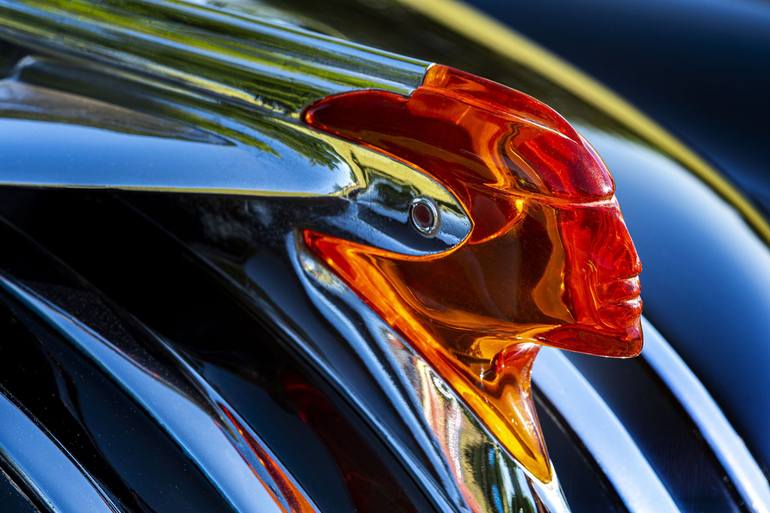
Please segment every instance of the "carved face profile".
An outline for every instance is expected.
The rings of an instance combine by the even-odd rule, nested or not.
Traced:
[[[501,85],[443,66],[432,66],[421,85],[408,97],[381,91],[360,91],[329,97],[308,108],[304,119],[309,125],[366,146],[414,166],[442,183],[461,201],[474,225],[467,239],[451,251],[426,257],[400,255],[307,231],[304,241],[434,366],[520,463],[541,480],[549,481],[552,474],[531,398],[530,371],[539,346],[546,345],[597,355],[621,357],[635,356],[641,349],[639,279],[641,266],[614,195],[614,184],[607,168],[589,144],[556,112],[531,97]]]

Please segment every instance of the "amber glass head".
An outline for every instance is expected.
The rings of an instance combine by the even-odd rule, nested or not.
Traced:
[[[314,232],[305,232],[305,243],[429,361],[484,422],[489,429],[526,469],[543,481],[551,480],[551,469],[531,398],[530,370],[540,344],[604,356],[627,357],[640,353],[642,343],[639,283],[640,263],[614,196],[614,184],[608,170],[589,144],[556,112],[535,99],[504,86],[448,67],[433,65],[421,85],[408,97],[381,91],[356,91],[326,98],[306,109],[304,120],[309,125],[401,160],[438,180],[457,196],[474,223],[469,237],[452,251],[427,257],[414,257],[387,252]]]

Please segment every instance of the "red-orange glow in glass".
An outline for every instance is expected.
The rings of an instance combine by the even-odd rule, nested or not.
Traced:
[[[314,232],[305,232],[305,243],[426,358],[486,424],[489,429],[524,467],[545,483],[551,479],[550,465],[532,401],[530,371],[540,344],[598,355],[628,358],[639,353],[642,343],[639,281],[640,263],[614,196],[614,184],[608,170],[590,146],[559,114],[535,99],[504,86],[445,66],[431,66],[422,85],[408,97],[381,91],[358,91],[325,98],[305,111],[306,124],[373,149],[414,166],[444,184],[463,203],[474,225],[468,238],[454,250],[428,257],[413,257],[391,253]]]
[[[313,506],[283,469],[264,448],[260,442],[254,439],[248,431],[225,405],[220,405],[224,413],[237,430],[239,435],[244,439],[253,453],[258,459],[272,479],[280,495],[267,483],[261,477],[259,471],[250,465],[252,472],[262,483],[267,491],[273,498],[275,502],[284,513],[318,513],[317,509]],[[284,507],[285,502],[288,508]]]

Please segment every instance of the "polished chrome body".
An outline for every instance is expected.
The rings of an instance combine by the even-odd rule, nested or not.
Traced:
[[[0,454],[9,464],[14,471],[48,508],[55,513],[65,513],[79,511],[88,511],[96,513],[116,513],[118,509],[87,473],[30,417],[4,393],[0,393]]]
[[[64,188],[84,188],[244,196],[281,201],[283,216],[293,217],[296,226],[336,233],[394,252],[416,255],[444,251],[463,241],[472,226],[460,203],[440,184],[420,171],[363,147],[355,146],[287,120],[255,111],[243,124],[219,125],[218,113],[186,103],[184,97],[173,97],[163,104],[167,114],[185,121],[190,110],[208,121],[207,131],[192,128],[177,121],[165,121],[102,102],[23,83],[29,74],[47,82],[67,80],[61,67],[45,61],[27,60],[16,69],[19,79],[0,81],[0,138],[6,161],[0,181],[0,185]],[[413,199],[430,198],[440,214],[441,225],[427,236],[414,228],[409,219]],[[60,148],[69,155],[55,171],[45,164],[42,154],[29,148],[42,138],[50,150]],[[49,123],[26,124],[17,118],[31,119],[55,118],[70,125],[66,132]],[[146,101],[154,89],[136,88],[132,93]],[[130,133],[120,133],[127,123],[134,127]],[[91,126],[115,128],[111,131],[95,130]]]
[[[650,512],[673,513],[680,511],[632,438],[601,397],[564,354],[555,349],[543,348],[533,370],[533,381],[537,388],[555,408],[578,437],[615,488],[629,510],[634,513]]]
[[[388,438],[394,449],[409,467],[418,471],[416,476],[424,486],[444,500],[443,510],[482,513],[527,510],[539,511],[543,507],[553,513],[567,513],[569,509],[560,491],[557,479],[546,485],[529,476],[486,430],[472,412],[430,365],[381,319],[350,289],[298,241],[288,241],[306,292],[315,306],[364,362],[372,380],[380,386],[394,404],[402,418],[410,427],[414,440],[400,440],[388,435],[388,425],[372,415],[367,404],[356,395],[356,388],[336,366],[334,354],[323,354],[323,347],[302,347],[314,360],[320,364],[350,398]],[[415,443],[422,455],[412,449]]]
[[[65,94],[20,87],[14,80],[4,83],[0,96],[6,114],[33,118],[41,113],[85,125],[113,124],[123,116],[148,128],[144,136],[174,135],[181,140],[176,148],[154,146],[153,139],[113,139],[105,133],[70,133],[70,137],[108,137],[73,153],[55,173],[40,165],[35,154],[19,150],[0,179],[0,185],[89,188],[244,195],[298,200],[305,207],[309,200],[321,200],[324,215],[313,215],[300,207],[307,228],[336,232],[376,247],[417,256],[446,250],[462,241],[470,231],[470,221],[457,200],[440,183],[406,165],[362,147],[351,145],[300,124],[297,118],[304,107],[324,96],[357,88],[377,88],[407,94],[419,84],[428,63],[383,52],[287,25],[173,0],[109,2],[96,5],[75,0],[64,7],[36,2],[0,2],[0,35],[53,56],[57,62],[26,60],[13,72],[17,78],[60,75],[57,82],[67,82],[75,66],[80,78],[89,75],[102,84],[119,77],[120,102],[151,102],[150,111],[204,128],[207,132],[169,124]],[[442,225],[428,237],[416,231],[409,222],[409,207],[417,197],[430,198],[441,213]],[[30,134],[15,130],[1,134],[10,147],[23,148]],[[52,132],[38,134],[57,146],[68,146]],[[106,172],[94,173],[94,159],[102,156]],[[147,17],[147,12],[155,12],[162,23]],[[74,85],[76,90],[93,87],[91,83]],[[190,147],[183,140],[208,143]],[[174,65],[184,61],[183,71]],[[186,154],[184,165],[177,159]]]
[[[351,43],[274,20],[270,21],[241,12],[225,11],[178,0],[135,0],[131,2],[108,1],[95,3],[84,0],[61,2],[2,0],[0,4],[0,32],[4,37],[46,52],[55,52],[91,66],[105,66],[117,75],[134,80],[160,82],[166,88],[186,94],[214,94],[223,102],[249,109],[257,108],[296,117],[307,104],[321,97],[351,89],[376,88],[407,94],[420,83],[428,63]]]
[[[5,277],[0,277],[0,286],[23,303],[114,378],[166,431],[188,454],[201,470],[222,492],[236,512],[277,513],[292,511],[298,498],[288,495],[269,470],[277,466],[282,474],[288,476],[286,470],[281,468],[278,459],[242,421],[238,422],[236,412],[202,379],[198,378],[195,370],[168,346],[163,345],[173,359],[185,369],[186,375],[173,374],[139,346],[132,348],[136,354],[132,356],[127,351],[132,350],[118,348],[72,316]],[[75,496],[74,501],[61,511],[74,511],[91,510]],[[16,423],[10,423],[4,428],[14,430],[15,436],[22,436],[24,431],[20,420]],[[26,447],[40,447],[43,451],[46,445],[41,442]],[[300,487],[294,482],[292,489],[301,495]],[[86,504],[94,503],[93,511],[99,511],[95,499]],[[30,459],[31,464],[45,464],[44,462]],[[70,486],[68,479],[62,476],[62,482]],[[310,500],[303,495],[300,499],[311,504]]]
[[[297,55],[298,30],[270,26],[272,37],[279,31],[296,67],[291,74],[265,68],[264,59],[257,59],[251,47],[235,62],[230,51],[205,52],[205,77],[217,76],[228,85],[169,72],[160,56],[146,52],[148,41],[131,31],[131,43],[118,49],[100,45],[114,42],[115,34],[101,40],[101,30],[124,31],[132,13],[115,8],[123,15],[107,28],[88,11],[65,30],[67,37],[42,39],[34,31],[50,22],[51,9],[0,3],[0,11],[13,20],[3,30],[15,40],[29,42],[51,56],[20,61],[11,78],[0,84],[0,132],[10,166],[4,170],[0,184],[8,186],[103,189],[245,197],[256,225],[279,232],[287,227],[322,230],[389,250],[415,255],[444,251],[464,240],[470,230],[470,220],[452,194],[434,180],[400,162],[302,126],[294,119],[302,107],[319,97],[354,87],[376,87],[407,93],[418,83],[426,64],[378,54],[342,42],[334,49],[337,65],[352,47],[355,72],[337,70],[335,84],[328,83],[329,63],[319,66],[316,49],[309,42],[304,55]],[[436,373],[343,284],[306,252],[295,231],[288,248],[311,299],[357,353],[365,358],[372,379],[384,389],[411,430],[414,440],[397,440],[382,419],[368,416],[442,511],[489,513],[523,508],[561,513],[569,511],[556,479],[546,485],[527,475],[494,439]],[[224,469],[184,426],[175,424],[164,396],[178,396],[137,369],[105,341],[82,329],[79,336],[70,338],[95,359],[112,363],[109,372],[144,397],[136,399],[163,422],[203,468],[210,465],[219,486],[226,482]],[[68,125],[65,131],[34,122],[28,127],[55,147],[68,147],[69,157],[54,174],[29,147],[33,139],[18,117],[28,120],[55,118]],[[314,346],[301,348],[363,412],[369,411],[344,373],[335,369],[335,359]],[[276,77],[269,88],[244,92],[229,81],[243,72]],[[414,201],[430,203],[437,222],[429,231],[419,230],[409,219]],[[357,52],[364,52],[377,62],[376,76],[398,77],[403,82],[358,80],[362,60]],[[252,509],[236,480],[223,488],[240,511]],[[166,39],[180,60],[203,52]],[[154,5],[205,15],[206,9],[158,1]],[[60,91],[83,91],[84,82],[100,84],[90,99]],[[352,318],[360,318],[369,329],[359,333],[350,327]],[[120,99],[105,93],[119,75]],[[86,50],[93,62],[83,64],[84,53],[71,53],[72,46]],[[162,113],[165,119],[136,113],[137,104],[146,112]],[[307,33],[303,38],[331,44],[329,39]],[[50,308],[35,304],[52,318],[62,320]],[[303,91],[303,97],[285,98],[281,93]],[[111,128],[110,132],[92,130],[92,126]],[[131,135],[122,133],[125,125],[133,127]],[[180,154],[189,165],[179,165]],[[93,164],[103,157],[103,166]],[[70,144],[90,140],[92,144]]]

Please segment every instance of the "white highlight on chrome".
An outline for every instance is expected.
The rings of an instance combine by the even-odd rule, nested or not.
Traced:
[[[681,358],[648,320],[642,319],[645,338],[642,356],[666,384],[697,426],[704,438],[710,446],[750,510],[756,513],[770,513],[770,485],[743,441],[733,428],[705,387]]]
[[[543,347],[535,363],[533,377],[538,392],[542,393],[564,419],[580,440],[611,483],[631,513],[679,513],[680,511],[650,464],[623,425],[603,399],[588,381],[560,350]]]

